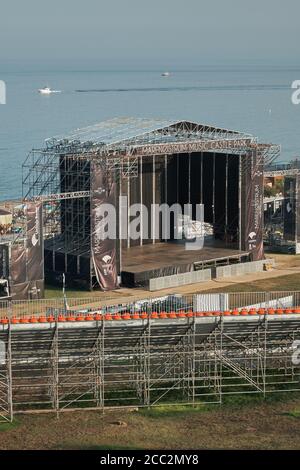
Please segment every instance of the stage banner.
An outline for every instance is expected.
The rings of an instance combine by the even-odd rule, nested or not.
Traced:
[[[117,266],[116,233],[116,218],[110,219],[114,216],[111,211],[106,209],[109,204],[111,208],[116,208],[116,184],[110,176],[104,176],[103,171],[99,165],[93,163],[91,170],[91,244],[92,261],[95,273],[99,285],[102,290],[111,290],[118,287]],[[105,231],[109,222],[110,230],[106,233]]]
[[[6,281],[9,277],[9,248],[8,244],[0,244],[0,279],[6,279]]]
[[[32,281],[41,280],[44,278],[43,253],[42,214],[42,205],[30,202],[28,202],[26,207],[27,227],[27,281]]]
[[[245,222],[241,224],[242,228],[242,249],[250,253],[253,261],[260,260],[264,258],[263,241],[263,158],[259,158],[256,151],[253,151],[252,153],[243,157],[242,172],[242,180],[245,193],[245,204],[242,205],[243,209],[242,217]]]
[[[27,278],[26,271],[26,265],[27,267],[26,258],[26,248],[24,244],[13,244],[11,250],[11,277],[12,287],[11,285],[12,292],[14,284],[21,284],[26,283]]]
[[[296,205],[296,198],[297,194],[296,187],[296,176],[289,177],[284,177],[284,202],[283,213],[284,229],[283,234],[284,240],[289,241],[294,241],[296,237],[296,214],[297,210]]]
[[[296,242],[295,254],[300,254],[300,176],[297,172],[296,178],[295,191],[296,195],[295,198],[295,210],[296,214],[295,219]]]

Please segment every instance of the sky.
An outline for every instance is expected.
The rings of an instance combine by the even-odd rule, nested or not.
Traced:
[[[9,69],[24,70],[40,69],[109,70],[171,68],[196,68],[204,65],[245,64],[276,65],[299,65],[300,0],[112,0],[0,0],[0,71]]]

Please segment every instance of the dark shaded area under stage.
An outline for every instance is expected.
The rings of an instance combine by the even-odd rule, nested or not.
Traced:
[[[122,285],[129,287],[146,286],[151,278],[154,278],[189,272],[196,270],[249,261],[249,253],[235,249],[229,248],[215,241],[204,245],[203,249],[195,250],[187,250],[184,243],[168,242],[149,244],[141,246],[132,247],[122,250]]]

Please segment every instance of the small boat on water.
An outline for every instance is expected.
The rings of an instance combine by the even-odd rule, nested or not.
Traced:
[[[170,72],[164,72],[160,75],[163,77],[169,77],[171,75]]]
[[[49,87],[44,87],[40,89],[38,89],[38,92],[41,94],[48,95],[54,93],[59,93],[62,91],[58,90],[53,90]]]

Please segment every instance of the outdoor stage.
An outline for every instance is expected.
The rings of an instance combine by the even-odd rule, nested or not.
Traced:
[[[66,275],[67,284],[91,290],[99,288],[103,291],[116,290],[121,284],[125,286],[147,286],[148,281],[179,274],[211,268],[213,278],[216,267],[250,260],[258,261],[263,259],[263,166],[278,155],[280,146],[260,143],[250,134],[187,121],[171,121],[135,118],[116,118],[47,141],[45,148],[32,150],[24,164],[23,192],[25,199],[44,205],[43,229],[45,254],[44,258],[46,281],[61,285],[62,274]],[[187,218],[186,222],[195,228],[200,221],[208,225],[213,244],[201,250],[185,250],[184,245],[174,243],[176,231],[182,224],[183,216]],[[108,205],[116,211],[116,229],[113,237],[101,237],[104,227],[102,210]],[[166,232],[164,216],[166,206],[169,211],[169,224]],[[159,217],[152,220],[154,206],[159,208]],[[200,273],[194,273],[193,282],[199,282]],[[175,204],[180,209],[176,214],[172,208]],[[204,209],[201,216],[198,210],[199,206]],[[135,215],[141,219],[138,224]],[[186,215],[186,205],[190,209]],[[182,276],[181,283],[187,280]]]
[[[141,285],[145,286],[150,279],[160,277],[176,274],[190,272],[196,270],[249,261],[249,253],[235,249],[228,248],[221,243],[215,242],[204,245],[203,249],[195,250],[187,250],[184,243],[166,242],[150,244],[122,249],[122,284],[128,287],[136,287]]]

